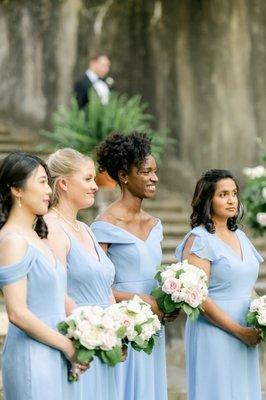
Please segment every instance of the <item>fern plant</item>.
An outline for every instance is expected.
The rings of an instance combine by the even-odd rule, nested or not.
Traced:
[[[103,105],[95,92],[91,90],[89,97],[89,104],[84,110],[79,110],[75,97],[71,99],[71,103],[69,108],[61,107],[53,114],[52,119],[53,129],[50,131],[42,131],[41,134],[49,139],[50,145],[45,144],[46,150],[48,145],[50,150],[61,147],[71,147],[85,154],[95,155],[95,148],[110,134],[115,131],[127,134],[133,131],[145,132],[152,137],[152,150],[157,159],[159,158],[163,145],[171,140],[151,128],[152,115],[146,112],[148,105],[142,102],[140,96],[136,95],[130,98],[126,95],[112,92],[107,105]]]

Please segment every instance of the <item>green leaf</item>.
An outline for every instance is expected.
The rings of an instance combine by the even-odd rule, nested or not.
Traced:
[[[63,322],[59,322],[57,325],[57,328],[61,333],[65,335],[66,333],[67,335],[67,331],[69,327],[69,326],[65,321],[61,321]]]
[[[116,332],[118,338],[123,339],[125,337],[126,331],[126,327],[123,326],[119,328]]]
[[[246,316],[246,321],[249,325],[257,327],[259,325],[257,319],[256,315],[258,314],[254,312],[248,312],[248,314]]]
[[[81,347],[77,350],[77,360],[82,364],[87,364],[92,360],[95,353],[95,352],[96,351],[87,349],[83,346],[79,346]]]
[[[192,308],[192,311],[189,316],[192,321],[195,322],[198,318],[200,314],[200,312],[198,308],[194,308],[193,310]]]
[[[136,325],[135,324],[134,329],[138,334],[138,335],[142,333],[142,329],[143,330],[141,325],[137,324],[139,325]]]
[[[120,346],[116,346],[111,350],[106,351],[102,350],[96,355],[105,363],[109,366],[114,366],[123,360],[123,356],[121,347]]]
[[[148,342],[148,343],[147,347],[143,349],[145,353],[146,353],[150,355],[152,353],[155,342],[153,337],[151,337]]]
[[[176,309],[176,303],[172,300],[170,295],[167,294],[164,299],[163,306],[165,307],[163,308],[164,312],[168,314],[172,312]]]
[[[187,304],[185,303],[183,303],[182,307],[183,311],[188,315],[186,316],[190,316],[193,311],[193,308]]]

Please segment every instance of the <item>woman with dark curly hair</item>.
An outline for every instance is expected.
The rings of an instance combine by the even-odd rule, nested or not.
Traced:
[[[146,134],[138,133],[133,133],[128,135],[114,134],[108,137],[100,146],[97,154],[100,170],[105,171],[118,183],[121,189],[121,197],[106,209],[91,226],[98,240],[113,262],[116,271],[113,291],[117,301],[128,300],[137,294],[150,305],[155,313],[162,319],[164,313],[158,308],[155,299],[149,294],[156,284],[154,278],[157,268],[161,263],[162,254],[161,250],[162,232],[162,226],[160,221],[142,210],[142,200],[151,198],[154,196],[158,180],[156,162],[151,153],[151,141]],[[129,348],[127,361],[116,368],[118,385],[120,391],[118,400],[134,400],[138,399],[153,400],[167,400],[164,329],[160,333],[158,344],[154,348],[153,352],[150,356],[142,352],[137,352]]]
[[[3,352],[3,376],[4,398],[8,400],[60,400],[73,399],[71,386],[67,381],[67,359],[73,364],[75,360],[75,349],[72,342],[66,337],[57,331],[57,323],[65,318],[65,298],[66,274],[63,267],[59,264],[43,239],[47,238],[47,228],[42,217],[48,210],[51,189],[48,182],[49,178],[49,172],[44,162],[37,157],[26,153],[12,153],[1,162],[0,172],[0,287],[3,292],[10,323]]]
[[[258,357],[256,345],[260,342],[260,332],[256,329],[246,326],[245,317],[247,313],[253,288],[258,275],[259,265],[263,260],[246,236],[237,226],[238,219],[241,215],[241,208],[238,185],[231,172],[225,170],[213,169],[205,172],[197,183],[192,202],[193,211],[191,215],[191,225],[192,229],[177,248],[176,255],[179,260],[186,259],[191,263],[203,269],[209,277],[209,296],[203,305],[204,311],[196,322],[187,321],[186,330],[186,347],[188,394],[188,400],[261,400]]]

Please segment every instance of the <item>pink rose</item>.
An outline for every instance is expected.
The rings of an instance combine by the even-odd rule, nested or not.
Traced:
[[[199,306],[201,302],[201,291],[196,288],[195,288],[188,292],[187,301],[187,302],[191,307],[195,308]]]
[[[180,290],[181,286],[180,281],[176,278],[170,278],[166,279],[162,287],[162,289],[165,293],[169,294],[173,294],[172,293]]]

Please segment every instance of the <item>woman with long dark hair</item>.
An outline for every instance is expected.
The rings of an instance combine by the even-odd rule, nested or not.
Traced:
[[[73,399],[70,385],[67,381],[67,359],[74,365],[75,361],[75,350],[71,341],[57,331],[56,324],[65,318],[65,298],[66,276],[63,267],[59,264],[43,239],[47,238],[47,228],[42,216],[47,212],[51,190],[49,184],[49,172],[44,162],[37,157],[26,153],[12,153],[1,162],[0,170],[0,286],[3,292],[10,323],[3,351],[3,376],[4,398],[8,400],[60,400]],[[81,369],[86,368],[80,365]]]
[[[142,199],[150,199],[155,195],[156,185],[158,181],[156,161],[151,153],[151,141],[146,134],[133,133],[128,135],[114,134],[108,137],[100,146],[98,150],[98,160],[101,171],[106,171],[119,185],[121,189],[121,197],[107,208],[91,226],[96,237],[112,261],[115,267],[115,278],[113,289],[116,300],[120,301],[132,299],[134,294],[138,294],[141,298],[150,304],[153,310],[161,319],[164,317],[163,313],[158,307],[154,298],[150,294],[156,283],[154,279],[157,267],[161,264],[162,253],[161,249],[162,233],[162,226],[160,220],[142,210]],[[152,354],[148,355],[143,352],[137,352],[129,348],[127,361],[116,367],[117,378],[120,390],[118,400],[134,400],[138,399],[153,400],[167,400],[166,371],[164,330],[162,329]]]
[[[258,275],[259,265],[263,260],[242,230],[239,229],[237,224],[242,212],[238,185],[230,171],[218,169],[213,169],[205,172],[197,183],[192,202],[191,225],[192,229],[177,248],[176,255],[179,260],[187,259],[192,264],[204,270],[209,277],[209,296],[203,305],[204,311],[196,322],[187,321],[186,330],[186,350],[188,393],[188,400],[260,400],[261,396],[259,372],[258,355],[256,346],[260,340],[260,331],[251,327],[247,327],[245,319],[249,307],[252,291]]]

